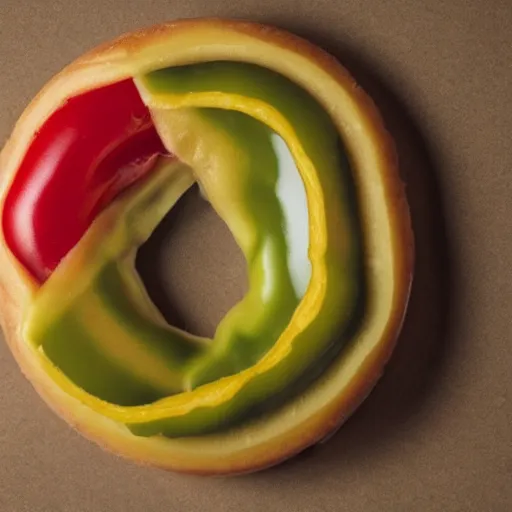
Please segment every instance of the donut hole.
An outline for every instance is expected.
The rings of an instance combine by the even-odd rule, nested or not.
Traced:
[[[169,324],[183,329],[192,334],[212,337],[218,324],[231,307],[241,299],[247,290],[247,275],[245,259],[228,228],[208,202],[203,199],[199,192],[199,188],[195,184],[179,201],[161,222],[149,239],[137,252],[136,267],[149,295]]]

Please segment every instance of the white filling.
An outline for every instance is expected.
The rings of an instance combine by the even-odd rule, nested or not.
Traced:
[[[294,160],[284,140],[276,134],[272,134],[271,141],[278,160],[279,174],[276,189],[276,193],[281,204],[284,218],[284,224],[283,229],[285,234],[288,250],[288,265],[293,286],[298,298],[303,298],[311,277],[311,265],[308,254],[309,246],[309,226],[307,200],[305,188],[301,177]]]

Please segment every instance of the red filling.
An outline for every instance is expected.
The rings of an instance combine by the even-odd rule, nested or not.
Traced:
[[[73,246],[78,242],[99,212],[117,195],[149,171],[158,155],[167,153],[152,123],[148,109],[144,105],[132,80],[128,80],[91,91],[70,99],[48,119],[34,136],[6,197],[2,222],[6,243],[15,256],[38,281],[44,281]]]

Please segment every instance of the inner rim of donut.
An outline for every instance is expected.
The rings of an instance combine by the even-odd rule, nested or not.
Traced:
[[[160,223],[148,240],[137,250],[136,269],[151,299],[169,324],[199,336],[213,337],[218,324],[225,315],[245,294],[247,290],[246,262],[230,231],[211,206],[200,194],[197,183],[185,193]]]

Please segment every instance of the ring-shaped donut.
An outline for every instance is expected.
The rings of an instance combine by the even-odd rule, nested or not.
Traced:
[[[393,349],[405,313],[412,276],[413,245],[407,203],[399,177],[393,144],[373,103],[335,59],[304,40],[276,28],[240,21],[200,19],[174,22],[128,34],[81,57],[56,76],[24,111],[1,155],[1,195],[0,292],[2,324],[10,347],[26,376],[53,409],[92,440],[121,455],[178,471],[202,473],[240,473],[263,468],[289,457],[333,432],[372,389]],[[134,267],[136,252],[184,192],[196,182],[231,232],[248,260],[249,292],[222,320],[210,341],[168,325],[151,301]]]

